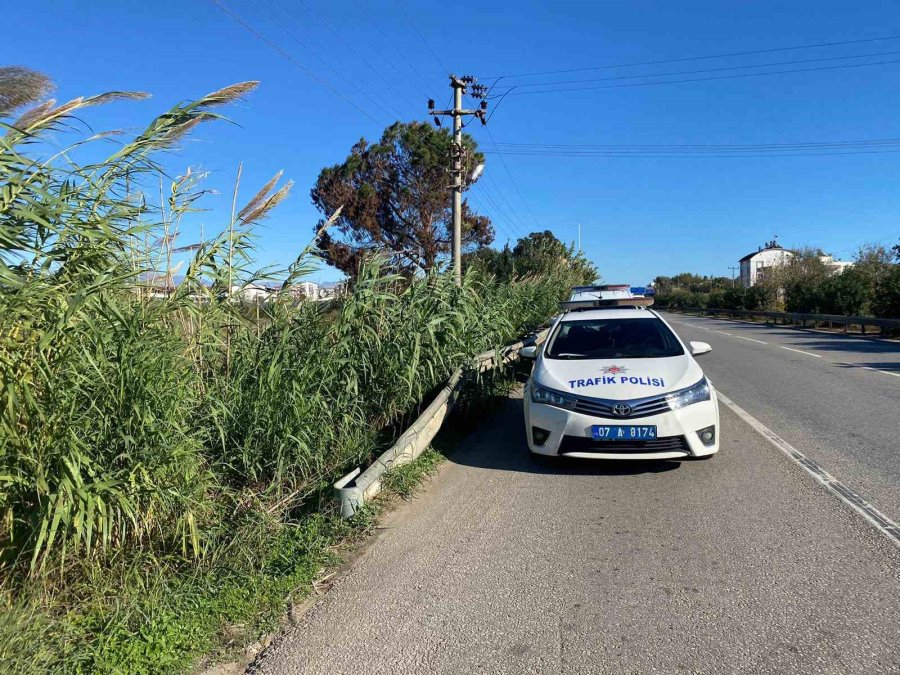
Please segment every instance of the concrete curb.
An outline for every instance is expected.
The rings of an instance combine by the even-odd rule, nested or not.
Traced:
[[[412,462],[428,447],[457,401],[464,379],[464,367],[459,367],[452,375],[433,401],[391,447],[378,457],[372,465],[363,471],[359,467],[334,483],[334,494],[340,505],[341,517],[349,518],[368,501],[375,497],[381,490],[381,478],[384,473],[392,469]],[[518,350],[527,344],[539,344],[546,338],[547,330],[528,335],[520,341],[497,350],[484,352],[471,359],[471,367],[480,373],[519,359]]]

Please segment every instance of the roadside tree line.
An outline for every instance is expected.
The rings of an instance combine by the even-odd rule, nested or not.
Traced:
[[[753,287],[745,288],[736,280],[725,277],[710,277],[686,273],[654,279],[657,305],[679,308],[694,307],[698,308],[777,311],[891,318],[900,318],[900,243],[892,247],[871,244],[861,247],[854,258],[854,264],[838,274],[831,274],[819,257],[818,249],[809,248],[795,251],[795,256],[784,266],[767,268],[761,280]]]

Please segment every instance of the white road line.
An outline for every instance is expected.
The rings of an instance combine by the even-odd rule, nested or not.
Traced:
[[[897,377],[900,377],[900,373],[897,373],[878,369],[873,367],[865,366],[856,366],[865,369]],[[857,365],[855,364],[847,364],[850,365]]]
[[[805,351],[784,346],[779,346],[783,349],[788,350],[794,352],[800,353],[817,358],[822,358],[822,355],[817,354],[810,352]]]
[[[760,344],[767,345],[768,343],[760,340],[743,336],[737,335],[733,336],[744,340],[745,340],[753,342]]]
[[[719,391],[717,390],[718,398],[739,417],[840,500],[859,514],[871,524],[892,540],[894,544],[900,546],[900,525],[886,516],[846,485],[832,476],[816,463],[809,459],[805,455]]]
[[[716,330],[716,332],[717,332],[724,335],[730,336],[731,334],[727,332],[719,330]]]

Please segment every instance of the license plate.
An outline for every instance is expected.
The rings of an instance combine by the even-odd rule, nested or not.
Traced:
[[[591,427],[593,440],[648,440],[657,438],[657,429],[656,425],[625,425],[619,426],[595,425]]]

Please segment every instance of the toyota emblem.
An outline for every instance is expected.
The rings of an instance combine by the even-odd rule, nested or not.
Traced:
[[[625,417],[629,416],[632,412],[632,407],[626,403],[618,402],[620,403],[615,403],[612,407],[613,414],[619,417]]]

